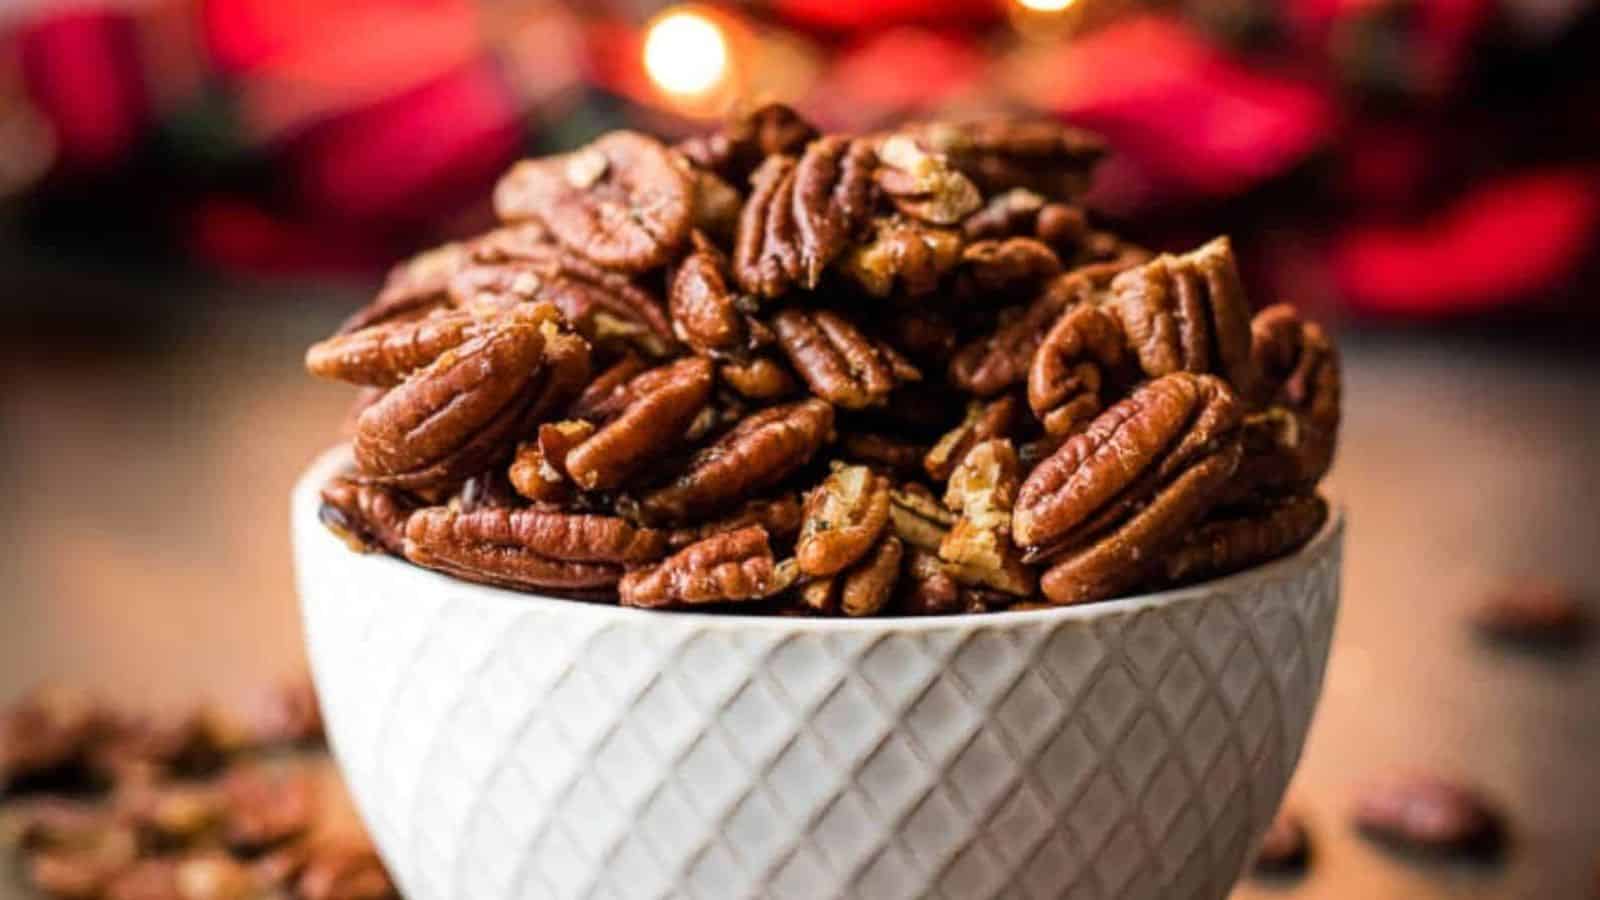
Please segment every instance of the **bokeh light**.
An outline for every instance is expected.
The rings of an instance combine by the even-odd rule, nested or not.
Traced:
[[[1046,13],[1061,12],[1076,4],[1079,0],[1016,0],[1019,6],[1031,11]]]
[[[645,69],[654,84],[667,93],[692,96],[706,94],[720,87],[727,77],[730,65],[729,43],[720,25],[711,18],[693,9],[675,8],[664,12],[649,26],[643,50]]]

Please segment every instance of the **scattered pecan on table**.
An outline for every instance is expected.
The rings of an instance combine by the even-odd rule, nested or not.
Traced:
[[[1184,253],[1153,254],[1103,227],[1083,199],[1103,147],[1095,137],[1051,121],[996,119],[911,124],[873,134],[822,134],[791,109],[774,104],[747,110],[711,133],[670,145],[636,132],[614,132],[570,153],[516,164],[494,191],[499,226],[397,265],[372,303],[307,353],[308,370],[363,387],[350,465],[324,489],[322,520],[348,543],[481,583],[637,606],[832,616],[948,614],[1089,602],[1216,577],[1295,552],[1324,527],[1329,506],[1316,492],[1337,447],[1341,396],[1338,352],[1326,333],[1288,305],[1251,304],[1226,237]]]

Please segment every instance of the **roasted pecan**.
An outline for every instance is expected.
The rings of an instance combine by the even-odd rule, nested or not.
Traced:
[[[555,157],[519,162],[496,186],[494,200],[497,213],[506,221],[533,219],[541,222],[565,245],[602,266],[625,271],[642,271],[664,264],[688,241],[693,205],[691,177],[668,149],[649,136],[627,131],[615,131],[596,140],[583,149]]]
[[[1104,153],[1104,144],[1092,135],[1049,120],[1020,121],[998,118],[965,122],[930,123],[910,130],[918,142],[932,151],[944,155],[988,195],[1019,187],[1029,189],[1053,199],[1072,199],[1087,189],[1094,165]]]
[[[1245,432],[1246,454],[1238,481],[1244,491],[1300,490],[1319,481],[1332,464],[1341,416],[1341,375],[1337,351],[1318,325],[1303,321],[1293,306],[1279,305],[1262,310],[1252,322],[1252,356],[1259,378],[1256,387],[1256,401],[1263,409],[1247,418]]]
[[[718,367],[718,375],[723,384],[744,398],[759,401],[775,400],[797,393],[800,388],[799,382],[786,366],[778,361],[761,355],[746,361],[725,362]]]
[[[497,321],[483,333],[448,352],[395,388],[361,415],[353,444],[357,462],[366,480],[408,489],[451,488],[509,455],[511,437],[545,414],[568,403],[588,376],[588,348],[581,340],[547,325],[542,329],[515,319]]]
[[[1014,447],[1006,439],[991,439],[978,444],[967,453],[951,477],[944,503],[958,514],[958,518],[940,544],[939,557],[952,565],[952,575],[964,583],[985,586],[1008,594],[1025,597],[1034,594],[1035,576],[1023,563],[1020,552],[1011,539],[1011,519],[1021,478],[1021,467]]]
[[[583,591],[610,587],[620,579],[622,563],[639,563],[659,558],[666,548],[666,533],[633,525],[624,519],[608,516],[551,512],[533,509],[493,510],[463,513],[444,507],[432,507],[415,512],[407,527],[406,557],[415,563],[475,581],[511,587]]]
[[[1145,375],[1152,378],[1179,371],[1216,374],[1224,378],[1244,397],[1255,396],[1257,375],[1251,356],[1251,326],[1248,306],[1228,238],[1219,238],[1183,256],[1164,255],[1115,277],[1106,309],[1118,318]]]
[[[851,432],[840,436],[839,450],[845,458],[885,471],[909,475],[919,473],[927,450],[926,446],[897,438],[886,434],[871,432]]]
[[[830,135],[814,141],[806,149],[796,166],[792,201],[801,270],[796,280],[805,289],[815,288],[827,266],[839,256],[852,236],[863,226],[870,214],[875,155],[870,142]]]
[[[819,612],[831,614],[837,611],[851,617],[871,616],[882,610],[893,596],[899,579],[904,546],[898,538],[888,535],[869,546],[866,555],[846,571],[807,583],[801,588],[801,600],[807,606]]]
[[[467,264],[451,281],[449,290],[454,304],[478,314],[537,299],[554,305],[576,330],[597,345],[638,349],[651,356],[664,356],[674,348],[673,336],[668,315],[657,297],[621,273],[607,271],[561,247],[547,248],[539,256]]]
[[[470,250],[466,244],[450,243],[426,251],[394,267],[376,298],[343,322],[336,333],[344,334],[360,330],[381,323],[415,318],[447,304],[447,286],[450,280],[469,258]]]
[[[799,498],[792,494],[784,494],[776,497],[751,500],[732,513],[706,523],[670,530],[668,544],[677,549],[711,536],[752,526],[759,526],[765,530],[771,540],[781,543],[791,543],[799,533],[804,517],[803,507]]]
[[[481,509],[507,507],[520,505],[517,492],[504,471],[496,468],[475,475],[465,481],[453,501],[462,511],[469,512]]]
[[[1030,406],[1048,434],[1058,438],[1068,437],[1101,412],[1110,390],[1131,381],[1129,352],[1119,321],[1098,306],[1083,304],[1070,309],[1057,320],[1034,355],[1028,378],[1028,398]]]
[[[911,547],[936,555],[946,535],[957,519],[955,515],[942,505],[934,495],[919,483],[909,483],[891,491],[890,522],[895,534]]]
[[[641,511],[649,518],[677,522],[713,515],[778,482],[809,461],[823,444],[832,438],[834,413],[830,405],[815,398],[759,411],[747,417],[717,441],[694,456],[687,469],[671,483],[646,495],[640,502]]]
[[[962,587],[950,576],[949,566],[934,553],[915,546],[909,546],[905,552],[904,574],[901,593],[897,603],[898,611],[908,615],[938,615],[960,612],[962,605]]]
[[[626,392],[627,387],[637,375],[645,370],[648,365],[645,360],[635,353],[628,351],[596,376],[582,391],[568,409],[568,415],[575,418],[601,422],[608,420],[621,412],[632,399]]]
[[[896,310],[885,322],[885,334],[892,345],[902,350],[917,362],[935,364],[941,368],[954,354],[959,342],[959,331],[949,318],[933,310],[919,309]]]
[[[731,245],[736,236],[739,216],[742,210],[744,199],[741,193],[735,187],[713,172],[696,167],[692,172],[693,186],[693,198],[692,221],[694,228],[726,245]]]
[[[961,389],[981,397],[992,397],[1026,381],[1033,358],[1051,325],[1071,306],[1088,302],[1093,293],[1092,283],[1067,274],[1054,280],[1024,309],[1011,308],[1004,311],[994,331],[963,346],[950,361],[949,372],[950,381]]]
[[[1238,464],[1240,405],[1232,390],[1218,378],[1176,373],[1150,381],[1110,408],[1033,470],[1022,486],[1013,519],[1013,534],[1030,561],[1064,557],[1045,574],[1041,587],[1053,602],[1068,603],[1107,598],[1141,580],[1145,563],[1210,509]]]
[[[322,489],[319,516],[322,523],[354,550],[361,552],[382,551],[399,556],[403,551],[405,522],[418,504],[403,492],[383,485],[364,483],[350,478],[340,477],[332,480]]]
[[[883,139],[876,150],[881,166],[875,173],[876,182],[901,214],[933,225],[955,226],[981,206],[982,199],[977,188],[969,178],[954,168],[941,153],[928,151],[910,134],[893,134]]]
[[[921,373],[888,344],[868,337],[841,316],[830,311],[789,308],[778,313],[772,320],[779,342],[794,367],[816,395],[840,407],[854,410],[882,404],[899,384],[921,379]]]
[[[537,441],[520,445],[507,473],[509,481],[518,494],[535,502],[555,503],[570,499],[572,487],[571,480],[565,464],[567,454],[592,436],[597,428],[593,423],[581,419],[540,424]]]
[[[617,588],[622,605],[649,608],[741,601],[767,597],[787,588],[794,580],[793,567],[780,565],[773,556],[766,531],[757,525],[710,536],[691,545],[655,565],[628,573]]]
[[[536,326],[559,318],[559,311],[550,304],[518,304],[501,313],[496,312],[486,317],[463,311],[446,311],[418,319],[386,322],[356,331],[336,335],[312,346],[305,356],[305,366],[311,374],[359,385],[387,388],[398,384],[414,371],[424,367],[448,350],[485,331],[502,315],[517,318]]]
[[[937,481],[946,481],[961,463],[968,451],[978,443],[992,438],[1010,437],[1017,427],[1020,415],[1020,404],[1014,395],[1005,395],[991,401],[972,401],[968,403],[965,417],[961,423],[943,435],[923,459],[924,470]]]
[[[1434,776],[1419,775],[1401,777],[1364,788],[1358,799],[1354,813],[1355,824],[1362,833],[1375,840],[1410,851],[1438,855],[1494,856],[1504,847],[1505,827],[1503,819],[1484,797],[1471,788]]]
[[[1039,217],[1047,202],[1044,197],[1035,192],[1020,188],[1015,188],[992,195],[985,203],[962,222],[963,235],[970,241],[995,240],[1019,236],[1036,236]]]
[[[818,135],[816,129],[785,104],[772,103],[751,110],[731,119],[716,131],[680,142],[675,148],[697,166],[713,171],[734,184],[742,184],[765,158],[778,154],[796,155]]]
[[[1328,513],[1327,503],[1318,495],[1297,495],[1265,502],[1252,508],[1234,509],[1214,514],[1183,536],[1178,544],[1165,553],[1160,567],[1162,577],[1169,583],[1187,583],[1236,571],[1279,557],[1302,546],[1314,536],[1326,520]]]
[[[959,296],[992,301],[995,296],[1004,296],[1033,291],[1062,272],[1062,264],[1056,253],[1043,242],[1027,237],[1012,237],[1001,240],[982,240],[967,245],[962,250],[957,277],[958,281],[957,291]]]
[[[890,482],[866,466],[840,466],[806,496],[804,519],[796,547],[796,560],[802,573],[809,576],[824,576],[836,574],[860,559],[873,547],[888,525],[890,501]]]
[[[186,781],[151,781],[129,778],[113,795],[113,806],[118,816],[135,826],[143,835],[166,845],[184,845],[213,832],[222,819],[225,809],[225,799],[219,788],[212,784]]]
[[[868,240],[851,247],[841,259],[840,270],[869,295],[886,298],[897,291],[913,298],[930,293],[939,288],[940,280],[958,265],[963,244],[960,234],[953,230],[931,226],[899,216],[875,218]]]
[[[636,376],[624,391],[633,399],[621,413],[580,444],[568,452],[560,466],[583,490],[603,490],[617,487],[655,457],[674,446],[704,407],[711,391],[713,376],[711,363],[702,357],[690,357]]]
[[[750,317],[756,306],[751,298],[739,292],[734,285],[723,253],[700,233],[693,234],[693,249],[673,272],[669,292],[673,331],[677,337],[697,352],[718,357],[741,356],[769,341],[772,335],[762,324]]]
[[[799,227],[796,217],[795,202],[796,160],[788,156],[771,156],[752,175],[752,188],[740,216],[733,261],[734,273],[744,290],[763,298],[774,298],[784,293],[805,276],[805,267],[801,255]]]
[[[1586,641],[1594,627],[1591,614],[1576,588],[1539,579],[1530,579],[1501,585],[1486,596],[1473,614],[1473,623],[1482,636],[1490,639],[1546,648],[1575,648]]]

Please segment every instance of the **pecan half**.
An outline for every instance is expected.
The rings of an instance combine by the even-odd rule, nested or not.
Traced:
[[[673,529],[669,532],[668,544],[676,549],[711,536],[752,526],[759,526],[766,531],[770,539],[782,543],[792,542],[799,533],[804,517],[803,506],[799,498],[791,493],[776,497],[751,500],[732,513],[717,519],[696,526]]]
[[[1238,464],[1240,405],[1232,390],[1218,378],[1177,373],[1150,381],[1110,408],[1036,467],[1021,487],[1013,519],[1013,535],[1031,561],[1062,557],[1041,580],[1044,593],[1056,603],[1084,602],[1114,595],[1140,580],[1147,560],[1210,509]]]
[[[682,521],[714,514],[751,495],[775,484],[808,462],[825,442],[832,438],[834,414],[831,405],[815,398],[754,412],[710,446],[695,454],[687,469],[671,483],[644,496],[640,502],[641,511],[652,519]]]
[[[775,400],[795,394],[800,390],[799,382],[786,366],[776,360],[762,356],[741,362],[737,361],[724,363],[717,370],[722,383],[739,395],[750,400],[763,401]]]
[[[837,136],[817,139],[808,146],[796,165],[793,203],[801,271],[796,281],[805,289],[815,289],[824,271],[844,250],[850,238],[863,226],[871,212],[872,186],[876,157],[870,142]]]
[[[507,507],[520,505],[517,492],[504,471],[497,468],[487,470],[469,478],[464,482],[452,502],[458,505],[461,510],[469,512],[480,509]]]
[[[619,517],[561,513],[530,509],[509,510],[501,509],[464,513],[444,507],[430,507],[414,513],[407,527],[405,554],[412,562],[474,581],[511,587],[584,591],[613,587],[621,577],[623,564],[657,560],[666,550],[665,532],[638,527]]]
[[[480,317],[464,311],[452,311],[417,319],[386,322],[351,332],[339,334],[313,345],[305,355],[305,368],[313,375],[365,386],[390,387],[400,383],[412,372],[425,366],[445,352],[481,332],[486,324]],[[557,314],[554,307],[546,305],[540,311],[553,320]]]
[[[772,321],[780,344],[794,367],[816,395],[848,410],[883,404],[900,383],[920,380],[921,373],[887,344],[867,337],[846,319],[832,311],[791,308],[780,311]]]
[[[353,444],[357,464],[366,480],[408,489],[449,489],[508,455],[510,438],[542,415],[567,403],[588,376],[588,348],[581,340],[547,325],[542,329],[518,320],[496,321],[486,332],[451,350],[395,388],[360,415]]]
[[[1027,597],[1034,593],[1035,575],[1023,564],[1020,552],[1011,539],[1011,519],[1021,478],[1021,465],[1014,447],[1006,439],[991,439],[978,444],[967,453],[950,479],[945,498],[946,505],[958,514],[957,520],[941,542],[938,556],[953,566],[953,573],[958,580],[995,589],[1011,595]]]
[[[673,329],[676,336],[698,353],[715,356],[740,356],[771,340],[771,333],[749,316],[756,306],[749,297],[740,293],[733,284],[726,259],[720,250],[700,233],[693,234],[693,249],[675,269],[670,280],[669,301]]]
[[[592,436],[597,428],[593,423],[581,419],[540,424],[537,441],[519,446],[507,473],[508,480],[518,494],[534,502],[559,503],[571,499],[572,482],[565,466],[567,454]]]
[[[1063,267],[1055,251],[1043,242],[1027,237],[1013,237],[1000,240],[982,240],[966,245],[962,251],[957,276],[957,292],[959,296],[991,300],[997,295],[1004,297],[1035,289],[1061,273]]]
[[[950,361],[949,380],[963,390],[981,397],[992,397],[1026,381],[1034,356],[1051,326],[1068,308],[1088,302],[1092,294],[1092,284],[1069,275],[1055,279],[1024,309],[1011,308],[1004,311],[994,331],[963,346]]]
[[[842,573],[807,583],[801,590],[801,600],[807,606],[819,612],[830,614],[836,611],[851,617],[873,616],[885,607],[893,596],[900,577],[904,546],[898,538],[891,535],[883,538],[867,548],[868,552],[858,563]]]
[[[950,576],[949,566],[934,553],[915,546],[909,546],[905,552],[904,575],[901,594],[897,602],[898,611],[908,615],[938,615],[959,612],[963,602],[961,586]]]
[[[845,458],[885,471],[908,475],[920,473],[927,450],[926,446],[877,432],[851,432],[841,435],[838,449]]]
[[[1106,309],[1118,318],[1146,377],[1158,377],[1172,372],[1211,373],[1223,377],[1245,397],[1255,396],[1256,369],[1251,357],[1251,318],[1229,239],[1219,238],[1183,256],[1164,255],[1114,278]]]
[[[873,547],[888,525],[890,501],[890,482],[866,466],[840,466],[806,496],[804,519],[796,547],[796,560],[802,573],[811,576],[834,575],[859,560]]]
[[[878,143],[877,154],[882,165],[875,174],[877,184],[902,214],[933,225],[944,226],[956,225],[982,205],[982,199],[977,188],[969,178],[953,167],[941,153],[927,151],[911,134],[892,134]]]
[[[1021,121],[996,117],[977,121],[933,123],[916,127],[912,132],[922,145],[949,158],[951,164],[971,178],[988,195],[1022,186],[1053,199],[1071,199],[1087,190],[1094,165],[1104,155],[1104,144],[1091,134],[1048,120]]]
[[[335,333],[345,334],[386,322],[417,318],[445,305],[447,301],[446,291],[449,280],[469,260],[470,250],[466,244],[450,243],[423,252],[392,268],[383,286],[374,300],[344,321]]]
[[[600,490],[618,487],[653,458],[674,446],[704,407],[710,395],[713,378],[711,362],[701,357],[689,357],[635,377],[625,390],[632,400],[622,413],[567,453],[561,465],[569,476],[584,490]]]
[[[567,409],[570,417],[600,422],[608,420],[621,412],[631,400],[626,391],[633,378],[646,369],[648,364],[638,355],[630,351],[620,357],[592,380]]]
[[[1332,465],[1341,417],[1341,379],[1338,352],[1319,326],[1302,320],[1293,306],[1278,305],[1262,310],[1252,323],[1252,357],[1260,377],[1255,400],[1264,408],[1246,419],[1246,454],[1239,481],[1243,491],[1298,489],[1317,483]]]
[[[744,197],[735,187],[713,172],[697,167],[692,171],[693,185],[693,203],[692,218],[693,228],[714,238],[722,244],[731,245],[736,235],[739,216],[743,206]]]
[[[786,104],[772,103],[748,111],[731,119],[715,131],[680,142],[675,148],[697,166],[713,171],[733,183],[741,185],[765,158],[778,154],[796,155],[818,135],[817,130]]]
[[[1230,573],[1282,556],[1302,546],[1314,536],[1328,517],[1328,504],[1318,495],[1298,495],[1271,501],[1257,508],[1233,510],[1211,516],[1185,535],[1180,542],[1166,553],[1160,567],[1162,577],[1169,583],[1186,583]]]
[[[379,550],[398,556],[402,554],[406,521],[417,506],[417,502],[400,491],[382,485],[363,483],[350,478],[337,477],[322,488],[319,515],[321,522],[355,551],[364,552]]]
[[[981,209],[969,216],[963,223],[963,232],[969,240],[975,241],[1022,237],[1035,238],[1055,251],[1066,261],[1082,261],[1092,234],[1086,212],[1080,205],[1048,201],[1038,193],[1022,188],[1014,188],[992,196]]]
[[[937,290],[943,277],[955,269],[960,260],[962,240],[958,231],[936,227],[899,216],[875,218],[870,235],[864,242],[853,245],[841,258],[839,270],[869,295],[886,298],[897,292],[913,297],[929,294]]]
[[[1097,306],[1085,304],[1072,308],[1059,318],[1035,353],[1028,375],[1028,399],[1030,407],[1050,435],[1060,438],[1069,436],[1101,412],[1110,388],[1128,382],[1129,355],[1124,335],[1118,320]]]
[[[766,532],[758,525],[710,536],[693,544],[655,565],[628,573],[617,587],[622,605],[648,608],[742,601],[767,597],[787,588],[794,580],[793,568],[778,564],[772,553]]]
[[[963,421],[940,438],[924,458],[923,465],[926,472],[937,481],[948,480],[969,451],[978,443],[992,438],[1011,437],[1018,424],[1021,410],[1019,401],[1013,395],[1005,395],[989,402],[969,401]]]
[[[752,188],[741,213],[734,250],[733,267],[739,283],[745,290],[760,297],[773,298],[783,294],[804,277],[805,267],[801,257],[799,232],[794,201],[797,163],[794,158],[787,156],[771,156],[752,175]]]
[[[661,301],[623,274],[601,268],[563,248],[547,246],[534,255],[493,262],[476,262],[465,265],[448,286],[453,303],[478,314],[533,300],[547,301],[556,307],[576,331],[598,345],[637,349],[651,356],[666,356],[674,347],[671,323]]]
[[[494,201],[497,214],[506,221],[535,219],[543,223],[562,243],[602,266],[625,271],[642,271],[664,264],[687,241],[692,215],[692,181],[669,150],[651,137],[628,131],[618,131],[602,136],[583,149],[546,159],[521,161],[505,175],[495,189]]]

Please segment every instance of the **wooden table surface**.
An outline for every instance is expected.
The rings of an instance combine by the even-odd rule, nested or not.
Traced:
[[[1307,878],[1284,885],[1245,884],[1240,898],[1583,898],[1600,896],[1600,648],[1559,660],[1481,646],[1463,620],[1481,594],[1506,580],[1536,574],[1600,592],[1600,363],[1420,337],[1347,341],[1347,421],[1333,489],[1351,516],[1344,603],[1325,695],[1290,801],[1312,827],[1316,858]],[[0,513],[0,579],[6,599],[0,625],[0,701],[46,678],[84,684],[144,706],[234,696],[303,664],[288,554],[287,492],[301,465],[333,440],[350,394],[299,374],[303,343],[330,327],[343,307],[335,302],[224,306],[154,348],[91,362],[16,347],[0,363],[0,478],[8,487]],[[1504,865],[1484,870],[1417,864],[1382,852],[1350,834],[1346,816],[1355,786],[1395,770],[1450,772],[1479,786],[1508,809],[1516,841]]]

